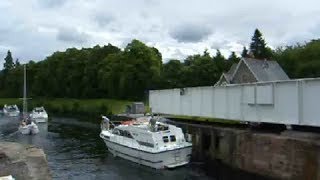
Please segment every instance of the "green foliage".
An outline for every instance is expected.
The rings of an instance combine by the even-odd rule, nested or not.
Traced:
[[[256,29],[252,38],[252,42],[250,44],[250,54],[252,54],[254,58],[261,59],[268,59],[272,57],[272,50],[269,48],[267,46],[262,34],[258,29]]]
[[[29,100],[28,105],[28,110],[31,111],[34,107],[38,107],[43,106],[48,112],[49,116],[54,114],[56,116],[60,116],[58,115],[77,117],[81,118],[94,119],[98,119],[102,115],[107,115],[123,113],[125,110],[125,106],[133,103],[129,101],[110,99],[55,99],[49,98],[51,99],[35,99]],[[17,104],[22,109],[22,100],[15,98],[5,98],[0,100],[0,108],[2,108],[5,104],[9,105],[10,104]]]
[[[234,52],[226,59],[219,50],[212,57],[209,53],[207,49],[201,54],[190,55],[183,60],[172,59],[166,63],[162,64],[162,55],[156,48],[147,46],[143,42],[136,40],[132,40],[123,50],[110,44],[103,46],[98,45],[91,48],[81,48],[83,49],[70,48],[63,52],[56,52],[39,62],[30,61],[27,65],[27,75],[28,97],[41,98],[94,99],[101,98],[114,99],[141,100],[145,99],[148,91],[152,89],[175,88],[201,86],[209,86],[214,85],[221,75],[221,73],[229,70],[232,64],[239,62],[240,58]],[[320,44],[319,40],[315,40],[303,45],[298,45],[279,48],[273,52],[266,44],[260,31],[256,29],[250,45],[250,53],[257,58],[273,58],[278,60],[281,65],[291,78],[316,77],[320,75],[320,65],[319,61],[320,57]],[[8,51],[5,64],[5,69],[0,72],[0,97],[22,97],[23,75],[23,69],[18,60],[16,62],[14,67],[13,59],[10,51]],[[49,108],[57,112],[81,112],[88,109],[78,101],[72,101],[72,104],[63,105],[47,104]],[[93,111],[97,110],[102,112],[113,111],[109,106],[99,104]],[[248,57],[248,50],[244,47],[241,57]]]
[[[244,45],[241,55],[241,57],[245,58],[248,57],[248,51]]]
[[[206,49],[203,54],[198,54],[187,57],[182,64],[179,60],[171,60],[167,63],[163,65],[162,79],[163,87],[164,88],[191,87],[198,86],[210,86],[214,84],[218,80],[220,76],[223,71],[227,71],[230,66],[232,62],[227,60],[221,53],[218,49],[215,57],[211,57]]]
[[[287,73],[290,78],[309,78],[320,77],[320,40],[313,40],[303,45],[298,44],[296,45],[279,48],[274,52],[275,59],[277,59],[279,63],[284,69]]]
[[[137,40],[133,40],[122,50],[110,44],[106,46],[96,46],[82,49],[70,48],[63,52],[56,52],[49,56],[43,61],[37,62],[29,61],[27,68],[28,97],[57,98],[107,98],[118,99],[141,100],[145,99],[148,91],[152,89],[170,88],[190,86],[209,86],[214,84],[219,78],[223,71],[227,71],[232,64],[238,61],[235,53],[227,60],[218,49],[215,56],[211,57],[207,49],[203,54],[197,54],[186,58],[183,63],[178,60],[170,60],[167,64],[162,64],[162,55],[156,48],[147,46],[143,43]],[[16,68],[10,70],[7,76],[0,75],[0,80],[4,78],[4,81],[0,81],[0,93],[5,97],[22,97],[22,92],[23,70],[18,62]],[[61,112],[70,111],[67,106],[52,107],[55,112]],[[82,107],[75,106],[69,107],[76,111]]]
[[[157,82],[159,81],[162,64],[161,54],[155,48],[151,48],[147,46],[143,43],[137,40],[133,40],[132,42],[128,44],[124,51],[116,54],[112,54],[108,56],[101,62],[100,69],[97,75],[101,78],[98,82],[103,82],[106,84],[100,84],[100,88],[104,91],[108,93],[111,98],[129,99],[138,100],[144,96],[146,91],[150,89],[154,89]]]
[[[183,87],[183,83],[182,83],[181,79],[184,74],[184,65],[178,60],[170,60],[170,61],[163,65],[163,71],[162,75],[163,81],[165,88],[176,87]]]
[[[241,60],[240,59],[236,54],[234,51],[232,51],[228,59],[229,62],[233,63],[237,63]]]
[[[15,68],[21,67],[20,66],[21,64],[20,63],[18,57],[15,62]]]
[[[5,60],[4,64],[4,68],[5,72],[7,72],[14,68],[14,64],[11,52],[10,51],[9,49],[7,53],[7,54],[4,60]]]

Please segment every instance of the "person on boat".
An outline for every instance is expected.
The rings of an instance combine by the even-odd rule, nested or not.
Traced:
[[[26,123],[27,125],[31,124],[32,120],[29,118],[27,118]]]
[[[110,125],[109,122],[110,121],[109,118],[105,117],[107,116],[102,116],[103,121],[102,122],[102,128],[103,128],[107,130],[109,130]]]
[[[26,121],[24,120],[22,120],[21,123],[22,126],[26,126]]]

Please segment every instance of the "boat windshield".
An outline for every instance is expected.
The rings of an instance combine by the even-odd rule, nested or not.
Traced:
[[[39,113],[44,111],[41,109],[35,109],[35,112]]]
[[[130,132],[125,130],[115,129],[113,129],[112,133],[118,135],[123,136],[129,138],[133,138]]]
[[[15,111],[16,111],[16,108],[14,106],[10,106],[8,109],[8,111],[12,111],[10,112]]]
[[[154,131],[157,132],[161,131],[165,131],[169,130],[169,127],[167,125],[161,124],[156,124],[155,127]]]

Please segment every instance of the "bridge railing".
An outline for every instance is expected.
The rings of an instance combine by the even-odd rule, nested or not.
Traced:
[[[299,79],[293,80],[256,83],[232,85],[217,87],[210,86],[206,87],[197,87],[176,89],[156,90],[149,91],[149,103],[154,113],[177,115],[194,116],[235,120],[254,122],[263,122],[298,125],[320,126],[320,78],[313,78],[311,79]]]

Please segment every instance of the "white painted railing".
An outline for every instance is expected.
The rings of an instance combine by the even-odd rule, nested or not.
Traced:
[[[264,122],[286,124],[299,125],[320,126],[320,77],[313,79],[303,79],[246,84],[236,85],[231,85],[220,87],[199,87],[178,89],[156,90],[149,91],[149,103],[152,109],[153,113],[193,116],[217,118],[254,122]]]

